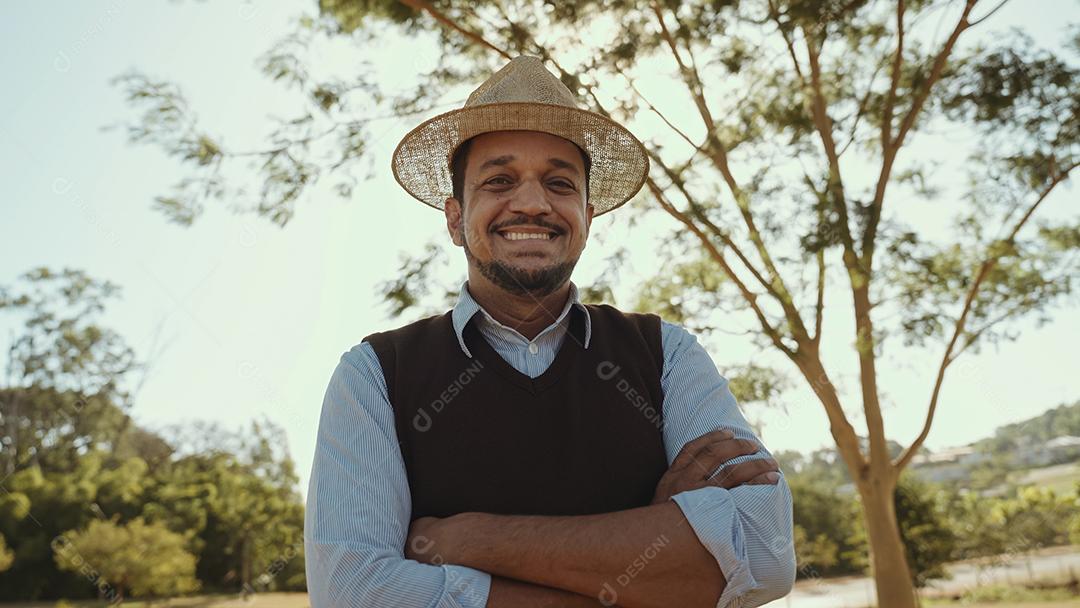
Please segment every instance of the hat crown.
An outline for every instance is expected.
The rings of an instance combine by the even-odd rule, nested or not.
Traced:
[[[577,104],[571,91],[556,77],[545,68],[540,58],[529,56],[519,56],[509,62],[478,87],[467,99],[464,107],[501,103],[513,103],[518,102],[551,104],[577,108]]]

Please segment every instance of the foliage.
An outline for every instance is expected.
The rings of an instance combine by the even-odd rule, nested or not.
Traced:
[[[923,575],[918,578],[920,584],[941,573],[939,566],[945,562],[991,556],[1009,557],[1047,547],[1080,542],[1080,483],[1070,492],[1056,493],[1046,488],[1029,485],[1009,488],[1004,494],[990,495],[973,489],[974,483],[938,484],[922,480],[918,468],[903,477],[897,491],[895,504],[910,560]],[[777,452],[775,456],[787,474],[795,501],[796,546],[802,576],[827,576],[860,572],[868,565],[865,554],[865,532],[857,520],[857,503],[844,467],[834,449],[822,449],[806,455],[793,452]],[[1028,421],[999,427],[994,437],[1010,437],[1030,446],[1038,440],[1024,437],[1024,432],[1042,433],[1044,419],[1059,419],[1076,406],[1062,406]]]
[[[863,546],[855,542],[854,514],[856,506],[853,495],[838,492],[836,487],[811,478],[805,478],[800,474],[789,474],[788,478],[793,498],[796,554],[799,577],[812,578],[856,573],[861,570],[860,565],[852,562],[852,556],[863,550]]]
[[[0,573],[10,568],[14,560],[14,552],[8,548],[6,541],[2,535],[0,535]]]
[[[0,387],[0,471],[7,476],[46,457],[68,461],[44,463],[47,467],[64,468],[77,452],[103,447],[116,437],[127,423],[126,415],[110,405],[127,397],[123,384],[126,376],[138,367],[132,350],[116,332],[99,324],[98,320],[108,301],[119,294],[119,287],[109,282],[96,280],[79,270],[67,269],[58,272],[42,267],[23,274],[16,285],[0,287],[0,310],[24,319],[21,330],[9,347],[7,363],[7,384]]]
[[[799,576],[803,578],[856,574],[866,571],[870,566],[867,556],[867,538],[859,513],[858,497],[818,478],[795,473],[788,475],[794,502],[794,518]],[[958,535],[948,507],[949,492],[945,488],[922,482],[912,476],[905,476],[899,485],[895,500],[895,506],[908,559],[916,586],[925,586],[930,580],[945,577],[944,565],[958,558]]]
[[[914,583],[916,587],[925,587],[931,579],[947,577],[944,565],[955,558],[957,539],[946,509],[947,493],[944,489],[919,480],[911,475],[905,475],[899,483],[895,497],[895,506],[908,562],[911,568]],[[855,536],[862,538],[864,533],[859,525]],[[862,559],[865,553],[860,553],[858,558]]]
[[[141,518],[137,518],[122,526],[114,520],[106,521],[94,520],[83,530],[70,530],[53,541],[54,558],[59,569],[82,572],[87,565],[93,571],[88,577],[101,589],[114,588],[116,596],[123,598],[129,589],[133,596],[167,596],[187,593],[198,589],[198,582],[194,579],[195,556],[185,551],[183,537],[159,524],[146,524]]]
[[[1052,439],[1063,436],[1080,436],[1080,401],[1070,404],[1062,404],[1039,415],[1019,422],[996,428],[994,435],[975,444],[977,449],[993,454],[1012,454],[1017,450],[1030,445],[1038,445]]]
[[[1008,553],[1022,553],[1045,547],[1065,544],[1069,543],[1069,525],[1080,512],[1080,495],[1060,496],[1051,490],[1034,486],[1018,488],[1015,498],[1000,501],[995,504],[991,514],[991,523],[1006,531],[1008,536],[1004,550]]]
[[[33,370],[11,386],[0,388],[0,439],[3,443],[4,492],[0,494],[0,537],[11,545],[0,544],[0,600],[88,597],[97,587],[99,595],[132,591],[135,595],[180,593],[196,588],[236,591],[304,589],[302,544],[303,506],[296,489],[297,479],[282,428],[260,421],[240,433],[204,425],[158,432],[139,427],[119,400],[127,397],[119,380],[128,367],[111,367],[116,352],[130,352],[116,333],[99,326],[97,334],[111,336],[108,348],[92,348],[76,353],[65,338],[44,340],[58,327],[89,327],[88,317],[103,312],[100,284],[78,271],[67,270],[59,276],[43,268],[22,277],[25,287],[1,289],[9,311],[28,312],[19,348],[12,350],[8,369]],[[135,560],[139,546],[160,559]],[[66,277],[61,288],[49,277]],[[96,391],[88,395],[80,387]]]
[[[45,470],[40,465],[21,469],[5,481],[6,494],[0,497],[0,534],[14,540],[14,560],[10,571],[0,573],[0,599],[35,599],[45,597],[81,597],[91,589],[84,576],[55,568],[49,547],[67,530],[82,530],[102,517],[108,517],[120,527],[137,520],[168,530],[179,537],[182,549],[199,560],[193,571],[204,589],[238,591],[246,585],[259,590],[304,589],[302,543],[303,510],[289,456],[276,446],[271,452],[258,451],[280,436],[281,429],[262,423],[252,430],[252,448],[244,452],[204,452],[174,456],[152,473],[143,459],[136,457],[117,459],[98,450],[77,456],[70,471]],[[109,581],[111,563],[99,565],[85,557]]]
[[[724,374],[729,380],[729,388],[740,404],[744,407],[750,404],[765,404],[778,407],[783,407],[777,401],[780,395],[788,388],[790,383],[786,376],[779,374],[775,369],[754,364],[750,364],[728,369]]]
[[[4,423],[0,428],[0,440],[5,448],[0,453],[0,462],[5,475],[36,464],[50,470],[69,471],[75,467],[80,454],[96,450],[111,450],[116,440],[130,423],[128,416],[107,397],[100,394],[87,396],[71,390],[62,391],[49,387],[30,386],[13,388],[0,388],[0,418]]]
[[[81,270],[67,269],[58,272],[42,267],[25,273],[17,286],[0,287],[0,309],[25,316],[23,330],[10,347],[8,365],[8,379],[12,386],[50,388],[75,391],[84,395],[103,395],[111,397],[122,395],[121,383],[124,376],[137,368],[133,352],[116,332],[97,324],[97,318],[103,311],[108,300],[119,295],[119,287],[113,283],[93,279]]]
[[[174,477],[160,487],[161,493],[144,507],[155,516],[173,520],[195,535],[193,542],[202,549],[198,576],[210,585],[227,588],[236,584],[250,585],[284,555],[296,555],[302,542],[303,513],[300,498],[295,489],[297,480],[291,460],[281,447],[285,445],[282,429],[267,423],[253,423],[249,434],[232,436],[219,432],[217,437],[223,447],[237,442],[241,446],[235,451],[205,451],[181,457],[170,472]],[[269,588],[281,588],[283,579],[266,583]],[[193,497],[195,501],[182,500],[184,496]]]
[[[985,498],[976,492],[964,490],[949,495],[947,509],[956,539],[955,559],[969,559],[989,555],[998,555],[1006,553],[1010,540],[1009,531],[1001,526],[995,514],[1002,499]]]
[[[984,585],[969,589],[952,600],[930,600],[925,604],[929,607],[950,606],[964,606],[994,604],[1004,606],[1031,605],[1054,605],[1059,602],[1067,605],[1077,597],[1076,581],[1070,583],[1055,585]]]

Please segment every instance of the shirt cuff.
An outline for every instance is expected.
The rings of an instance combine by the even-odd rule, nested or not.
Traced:
[[[697,536],[698,540],[715,558],[726,580],[726,584],[717,604],[717,608],[740,607],[739,598],[751,591],[761,587],[751,573],[741,522],[736,513],[736,506],[728,490],[720,487],[708,486],[676,494],[671,499],[678,505]]]
[[[447,564],[443,566],[446,578],[446,594],[449,599],[449,605],[455,608],[485,608],[490,591],[491,577],[488,573],[478,570],[458,565]]]

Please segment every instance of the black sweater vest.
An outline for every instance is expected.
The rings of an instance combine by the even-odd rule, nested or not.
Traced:
[[[478,312],[462,333],[473,359],[463,353],[454,331],[450,312],[366,337],[379,358],[395,416],[397,432],[411,490],[413,517],[450,515],[467,511],[506,514],[573,515],[609,512],[648,505],[667,465],[662,434],[662,393],[660,383],[663,361],[659,316],[622,312],[606,305],[588,306],[593,331],[588,349],[584,349],[584,314],[573,306],[570,327],[551,366],[534,380],[512,368],[487,342],[474,325]]]

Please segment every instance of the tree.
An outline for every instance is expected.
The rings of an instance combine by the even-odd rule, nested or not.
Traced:
[[[998,34],[988,44],[964,45],[1009,0],[894,0],[755,0],[711,2],[543,2],[539,0],[496,0],[488,2],[320,0],[320,17],[302,19],[296,32],[266,55],[266,74],[300,90],[312,101],[312,110],[279,124],[266,149],[238,150],[200,130],[178,87],[133,73],[119,80],[143,115],[128,131],[132,141],[160,144],[192,169],[173,194],[155,201],[171,220],[190,225],[210,200],[249,200],[249,209],[283,226],[292,217],[305,189],[322,180],[339,179],[337,190],[347,197],[357,182],[365,140],[382,108],[395,115],[427,112],[445,101],[439,94],[461,83],[476,83],[513,55],[537,54],[587,106],[621,121],[647,113],[659,129],[646,137],[653,168],[633,217],[664,213],[673,233],[663,254],[674,261],[644,294],[661,294],[664,313],[677,313],[708,327],[708,311],[745,314],[759,341],[784,358],[820,400],[864,514],[879,605],[885,608],[908,608],[917,605],[893,500],[899,479],[930,433],[947,373],[962,354],[1011,337],[1010,323],[1026,316],[1048,320],[1052,306],[1072,291],[1080,231],[1074,219],[1036,219],[1041,207],[1077,166],[1078,138],[1076,35],[1063,58],[1035,46],[1021,31]],[[375,79],[370,70],[345,79],[309,71],[318,43],[336,37],[374,48],[383,37],[404,35],[440,46],[438,64],[404,92]],[[898,344],[940,349],[921,431],[898,455],[889,453],[878,365]],[[908,154],[912,142],[948,128],[973,135],[966,191],[949,192],[928,162]],[[406,264],[384,287],[397,312],[424,300],[437,245]],[[847,322],[858,375],[858,394],[848,397],[837,386],[839,353],[825,350],[826,300],[830,314]],[[948,239],[924,235],[901,201],[923,198],[954,212],[956,229]],[[658,69],[681,88],[690,112],[653,102],[641,77]],[[245,189],[230,183],[229,165],[255,160],[258,198],[242,199]],[[854,410],[866,421],[862,433],[850,420]],[[946,24],[941,40],[932,35],[938,20]],[[833,289],[845,292],[846,304],[834,303]]]
[[[1033,486],[1017,488],[1015,498],[998,502],[994,506],[992,515],[995,522],[1008,532],[1008,541],[1005,548],[1008,553],[1030,552],[1041,548],[1069,543],[1069,526],[1072,518],[1080,512],[1076,494],[1060,496],[1049,488]]]
[[[9,386],[35,386],[77,391],[84,395],[103,394],[111,396],[123,395],[121,384],[123,377],[138,367],[131,349],[117,333],[96,323],[96,317],[102,313],[108,300],[119,295],[119,287],[107,281],[96,280],[80,270],[66,268],[59,272],[41,267],[22,274],[20,285],[11,287],[0,286],[0,307],[27,316],[21,334],[11,343],[7,370]]]
[[[158,524],[147,524],[138,518],[122,526],[114,520],[107,521],[93,520],[86,529],[79,531],[71,530],[53,542],[54,558],[58,567],[62,569],[83,572],[107,599],[123,598],[129,589],[132,595],[145,597],[181,594],[196,590],[199,583],[194,579],[195,557],[183,549],[183,537]]]
[[[863,551],[865,545],[854,542],[856,535],[852,513],[856,507],[854,499],[851,495],[838,492],[838,486],[800,473],[789,473],[788,477],[793,499],[793,519],[796,537],[795,542],[799,575],[805,578],[859,573],[862,569],[862,564],[853,563],[849,555]]]
[[[69,464],[74,453],[111,443],[130,422],[123,411],[115,406],[128,398],[123,386],[126,375],[138,368],[133,351],[116,332],[97,323],[97,318],[103,311],[108,300],[118,294],[119,286],[92,278],[80,270],[68,269],[58,272],[42,267],[25,273],[17,285],[0,287],[0,310],[22,316],[25,320],[18,335],[13,336],[8,352],[6,381],[0,387],[0,471],[7,476],[22,467],[38,464],[65,466],[58,462],[48,464],[37,462],[50,450],[52,458],[67,458]]]
[[[907,560],[911,568],[913,585],[924,588],[931,579],[948,577],[944,566],[955,558],[958,546],[957,534],[948,516],[948,495],[944,489],[919,480],[912,475],[906,474],[900,479],[895,497],[895,505]],[[866,546],[866,526],[858,525],[851,543]],[[855,562],[862,567],[870,566],[868,560],[859,559]],[[860,557],[866,554],[860,551]]]
[[[11,570],[0,572],[0,600],[32,600],[47,597],[81,598],[90,590],[87,571],[94,568],[115,593],[118,583],[109,577],[105,567],[84,554],[78,568],[60,569],[53,555],[69,530],[87,530],[93,523],[107,520],[122,528],[137,520],[169,531],[180,539],[182,549],[199,560],[193,572],[205,587],[224,590],[304,588],[302,545],[303,505],[295,489],[296,481],[291,460],[278,442],[282,432],[265,427],[255,433],[260,440],[244,439],[252,433],[238,433],[234,436],[255,446],[261,441],[272,443],[272,456],[259,447],[236,453],[224,451],[233,447],[231,438],[221,440],[218,451],[180,455],[159,465],[153,473],[142,459],[133,456],[120,459],[99,450],[79,454],[69,470],[57,471],[35,466],[22,468],[4,481],[6,493],[0,494],[0,537],[13,540]]]
[[[131,423],[128,416],[107,397],[100,395],[86,396],[74,391],[60,391],[47,387],[32,386],[0,390],[0,415],[4,424],[0,429],[0,441],[5,445],[0,457],[6,475],[30,466],[39,466],[48,471],[69,471],[76,467],[80,455],[95,450],[110,451]]]
[[[292,460],[287,451],[284,429],[266,421],[253,423],[249,432],[242,435],[242,447],[219,468],[219,494],[211,513],[217,525],[227,561],[238,576],[237,581],[243,589],[252,589],[257,584],[269,588],[273,582],[282,587],[286,581],[274,581],[274,576],[262,576],[276,570],[275,562],[301,562],[294,559],[302,546],[303,506],[296,488],[298,481]]]
[[[88,580],[98,586],[99,594],[120,597],[129,590],[138,595],[179,593],[193,589],[196,559],[206,580],[238,590],[256,576],[262,588],[303,588],[301,551],[303,516],[294,467],[281,429],[270,424],[255,424],[249,433],[230,433],[195,424],[189,435],[200,442],[184,441],[180,432],[174,445],[155,432],[137,426],[128,414],[126,375],[136,367],[133,353],[116,332],[97,324],[97,317],[118,288],[70,268],[58,273],[42,268],[26,273],[18,285],[0,288],[0,309],[26,317],[13,340],[7,363],[8,383],[0,388],[0,472],[5,490],[0,496],[0,600],[33,600],[45,597],[81,597],[91,590]],[[137,564],[136,548],[145,549],[160,565]]]
[[[7,547],[6,541],[2,535],[0,535],[0,572],[4,571],[10,568],[14,560],[14,552]]]
[[[137,514],[147,485],[152,481],[145,476],[146,466],[139,458],[116,463],[109,455],[99,451],[93,451],[79,456],[70,470],[50,471],[38,466],[22,468],[4,481],[5,492],[0,498],[0,534],[11,540],[15,558],[10,569],[0,573],[0,600],[37,599],[41,597],[80,597],[86,593],[86,578],[77,572],[71,573],[57,570],[52,557],[54,540],[68,530],[85,528],[89,523],[103,517],[127,518]]]
[[[210,587],[245,591],[256,588],[303,588],[303,580],[288,580],[297,567],[304,569],[301,554],[303,522],[303,505],[296,488],[298,480],[282,429],[266,421],[253,423],[248,432],[230,432],[213,425],[201,425],[177,431],[173,440],[178,458],[159,472],[161,482],[151,492],[143,511],[148,520],[161,522],[188,536],[188,548],[199,556],[197,576]]]

